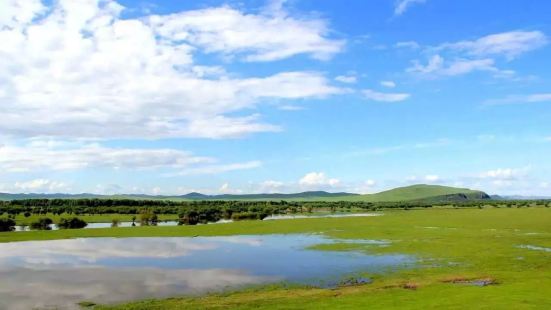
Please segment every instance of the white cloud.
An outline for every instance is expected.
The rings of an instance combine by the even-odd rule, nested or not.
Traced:
[[[357,82],[357,77],[353,75],[341,75],[334,78],[336,79],[334,80],[344,83],[352,84]]]
[[[295,105],[281,105],[283,106],[278,106],[279,111],[280,110],[287,111],[297,111],[304,110],[305,108],[301,106]]]
[[[406,183],[412,184],[417,183],[442,183],[445,181],[439,175],[433,174],[429,174],[422,176],[412,175],[405,178]]]
[[[374,147],[366,149],[362,149],[353,151],[346,154],[347,158],[349,156],[355,157],[357,156],[374,155],[379,155],[386,154],[391,152],[400,151],[406,151],[410,152],[414,150],[431,148],[447,146],[454,142],[449,139],[445,138],[441,138],[432,141],[420,142],[412,144],[401,144],[395,145]]]
[[[508,60],[512,60],[522,54],[539,48],[547,44],[548,39],[544,33],[540,31],[512,31],[488,35],[475,40],[468,40],[450,43],[441,44],[435,47],[427,47],[424,52],[430,56],[426,65],[422,65],[418,60],[413,61],[413,66],[405,71],[432,77],[447,76],[454,76],[466,74],[477,71],[484,71],[492,73],[495,78],[511,78],[515,76],[516,72],[512,70],[506,70],[498,68],[496,64],[499,56],[503,56]]]
[[[411,94],[403,93],[384,93],[375,91],[370,89],[367,89],[362,91],[362,92],[366,99],[375,101],[388,102],[398,102],[403,101],[409,98]]]
[[[371,179],[363,182],[357,186],[354,187],[349,190],[354,193],[365,194],[373,193],[374,192],[377,185],[378,185],[376,181]]]
[[[380,85],[388,88],[394,88],[396,87],[396,83],[393,81],[382,81],[381,80]]]
[[[309,172],[299,180],[299,185],[309,188],[317,188],[336,187],[340,185],[340,180],[335,178],[331,178],[327,177],[325,173],[321,172]]]
[[[243,194],[243,190],[239,189],[235,189],[230,187],[230,184],[226,182],[227,183],[222,184],[220,188],[218,189],[218,193],[223,194]]]
[[[423,178],[427,181],[430,182],[438,182],[442,179],[437,175],[427,175]]]
[[[3,0],[0,4],[0,30],[4,27],[15,27],[19,25],[25,25],[29,23],[38,15],[45,11],[45,8],[42,3],[38,0],[28,0],[24,1],[18,0]]]
[[[209,52],[241,56],[250,61],[264,61],[284,58],[299,54],[308,54],[315,58],[326,59],[340,50],[343,42],[328,39],[326,23],[317,19],[302,19],[287,15],[247,14],[229,7],[224,7],[139,18],[120,18],[123,7],[113,1],[78,1],[61,0],[45,11],[35,0],[32,9],[20,6],[18,2],[9,1],[0,20],[0,130],[3,134],[22,137],[46,136],[72,138],[158,138],[191,137],[221,138],[236,137],[257,132],[278,131],[280,127],[262,122],[259,115],[245,113],[267,99],[288,100],[317,97],[322,98],[342,91],[330,85],[324,75],[314,72],[280,72],[266,77],[236,77],[219,66],[205,66],[195,63],[194,53]],[[240,117],[228,115],[243,111]]]
[[[68,185],[64,182],[54,181],[47,179],[35,179],[28,181],[20,182],[16,182],[13,187],[14,190],[18,192],[31,193],[47,193],[60,192],[64,192],[70,189]]]
[[[519,169],[511,168],[500,168],[493,170],[486,171],[478,175],[479,178],[484,179],[492,179],[498,181],[508,181],[517,180],[521,178],[526,176],[531,168],[529,167],[522,168],[517,168]]]
[[[151,16],[150,21],[159,35],[170,40],[183,40],[189,42],[193,45],[203,48],[208,52],[216,52],[233,55],[233,54],[244,55],[244,59],[248,61],[273,61],[299,54],[308,54],[314,58],[324,60],[341,51],[344,45],[343,41],[326,39],[329,29],[323,20],[313,19],[295,18],[287,14],[279,7],[275,13],[272,8],[266,12],[257,15],[244,13],[230,7],[224,6],[174,14],[166,16]]]
[[[463,59],[456,59],[450,62],[446,62],[442,56],[438,55],[433,55],[429,60],[427,64],[423,65],[416,61],[413,62],[413,66],[407,69],[406,72],[414,73],[431,77],[446,76],[454,76],[466,74],[477,71],[489,71],[498,73],[501,71],[494,66],[495,63],[493,59],[477,59],[473,60]]]
[[[394,14],[397,15],[401,15],[407,11],[412,5],[417,4],[422,4],[426,2],[426,0],[399,0],[395,2],[395,7]]]
[[[36,141],[23,146],[0,145],[0,170],[13,173],[18,172],[53,171],[76,170],[91,168],[129,169],[165,169],[176,170],[180,174],[211,174],[243,169],[251,169],[261,165],[260,161],[255,161],[240,163],[219,163],[216,158],[198,156],[186,151],[171,149],[112,148],[92,143],[68,143]]]
[[[484,57],[489,56],[500,55],[504,56],[508,59],[513,59],[522,54],[539,48],[547,44],[549,40],[544,33],[540,31],[511,31],[485,36],[472,41],[463,41],[452,43],[446,43],[439,46],[436,50],[442,50],[446,49],[466,53],[473,56]]]
[[[399,42],[394,45],[397,48],[405,48],[414,49],[418,49],[422,46],[420,44],[415,41],[402,41],[404,42]]]
[[[284,189],[285,185],[285,183],[283,182],[271,180],[266,180],[268,181],[261,182],[259,186],[259,190],[257,190],[261,193],[276,193],[280,192]]]
[[[200,166],[196,168],[192,168],[184,170],[177,175],[184,175],[207,174],[219,174],[233,171],[254,169],[262,166],[262,161],[249,161],[247,162],[235,163]]]
[[[536,93],[538,94],[520,95],[514,95],[503,98],[497,99],[491,99],[484,101],[484,105],[504,105],[519,104],[536,103],[547,102],[551,102],[551,93]]]

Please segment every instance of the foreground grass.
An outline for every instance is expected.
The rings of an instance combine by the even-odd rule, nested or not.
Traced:
[[[274,221],[255,221],[216,225],[205,225],[193,227],[147,227],[38,232],[0,233],[0,242],[87,237],[193,236],[209,236],[213,235],[321,232],[330,237],[348,239],[385,239],[393,242],[387,247],[334,245],[319,247],[319,250],[345,250],[366,251],[373,253],[405,253],[417,256],[420,262],[418,268],[381,275],[373,275],[373,284],[341,288],[333,290],[305,288],[267,288],[198,297],[185,297],[162,300],[147,300],[128,304],[96,307],[100,309],[249,309],[257,308],[278,309],[302,309],[307,308],[330,309],[382,309],[386,308],[417,309],[550,309],[551,303],[551,253],[524,249],[517,246],[525,244],[551,248],[551,209],[541,208],[502,209],[441,209],[385,212],[382,217],[301,219]],[[497,284],[484,287],[453,283],[453,280],[463,281],[471,279],[493,279]]]

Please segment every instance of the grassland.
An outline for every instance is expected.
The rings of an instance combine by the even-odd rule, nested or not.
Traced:
[[[344,244],[318,247],[318,250],[365,251],[372,253],[399,253],[412,254],[419,258],[419,267],[381,275],[371,275],[374,280],[371,284],[334,289],[294,288],[272,287],[199,297],[183,297],[164,300],[150,300],[121,305],[96,307],[100,309],[244,309],[264,308],[269,309],[389,309],[551,309],[551,253],[520,248],[520,244],[551,248],[551,208],[486,208],[481,209],[440,209],[397,211],[385,211],[385,216],[360,218],[328,218],[241,222],[221,225],[206,225],[191,227],[146,227],[15,233],[0,233],[0,242],[81,237],[196,236],[243,234],[298,233],[321,232],[330,237],[349,239],[384,239],[392,242],[389,247],[355,246],[351,247]],[[495,284],[483,287],[461,283],[473,279],[490,279]]]

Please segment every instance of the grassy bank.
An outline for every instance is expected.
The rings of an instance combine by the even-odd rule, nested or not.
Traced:
[[[375,275],[373,284],[341,288],[334,290],[298,288],[289,289],[271,288],[197,297],[188,297],[143,301],[122,305],[99,307],[99,309],[177,309],[204,308],[222,309],[231,308],[242,309],[261,308],[276,309],[301,309],[308,308],[331,309],[385,308],[416,309],[543,309],[551,307],[551,253],[542,251],[519,248],[520,244],[551,248],[551,208],[441,209],[406,211],[387,211],[382,217],[301,219],[274,221],[255,221],[216,225],[205,225],[193,227],[145,227],[64,231],[0,233],[0,242],[81,237],[196,236],[247,234],[321,232],[330,237],[360,239],[385,239],[393,242],[387,247],[356,246],[352,247],[339,244],[319,248],[319,250],[356,250],[374,253],[405,253],[417,256],[420,261],[418,268],[382,275]],[[473,279],[488,279],[495,283],[484,288],[463,283]]]

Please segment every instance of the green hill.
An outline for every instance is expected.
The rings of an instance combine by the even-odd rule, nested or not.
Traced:
[[[430,185],[421,184],[404,187],[401,187],[385,191],[379,193],[354,196],[341,197],[345,200],[351,201],[384,202],[411,201],[421,201],[425,200],[434,202],[439,201],[452,201],[465,200],[490,199],[491,197],[482,191],[460,188],[436,185]]]

